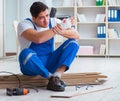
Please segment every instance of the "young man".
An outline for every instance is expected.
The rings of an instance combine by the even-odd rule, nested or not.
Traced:
[[[34,2],[31,7],[30,10],[32,17],[31,19],[26,19],[18,24],[18,35],[21,48],[21,51],[19,57],[19,61],[21,70],[24,75],[34,76],[36,75],[40,75],[48,79],[49,81],[47,87],[48,90],[59,91],[64,91],[65,89],[65,83],[61,80],[61,76],[63,73],[64,72],[69,69],[70,65],[74,59],[78,50],[79,46],[75,39],[77,39],[80,37],[79,36],[76,30],[72,29],[73,28],[63,29],[58,23],[56,26],[52,26],[50,19],[48,10],[48,6],[47,6],[41,2]],[[68,38],[58,49],[54,50],[53,49],[54,45],[54,41],[53,37],[57,34],[60,35],[64,37]]]

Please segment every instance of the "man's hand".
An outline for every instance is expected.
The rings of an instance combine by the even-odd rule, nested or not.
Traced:
[[[78,39],[79,38],[79,34],[76,30],[71,28],[65,29],[63,29],[58,23],[56,26],[52,28],[52,31],[56,34],[60,35],[67,38],[71,38]]]
[[[58,24],[52,28],[52,30],[55,34],[59,34],[62,35],[64,31],[63,28],[59,25],[61,24]]]
[[[64,27],[59,24],[58,24],[52,28],[52,31],[56,34],[60,35],[67,38],[71,38],[78,39],[79,38],[79,34],[75,29],[71,28],[62,28]],[[70,19],[69,17],[69,20],[71,24],[71,26],[75,26],[75,20],[72,16]]]

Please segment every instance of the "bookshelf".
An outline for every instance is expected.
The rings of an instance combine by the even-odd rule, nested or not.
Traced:
[[[99,54],[100,52],[100,47],[102,44],[106,45],[106,38],[98,38],[97,35],[97,27],[103,25],[107,26],[106,25],[106,20],[105,22],[103,18],[103,21],[102,21],[97,20],[96,22],[96,18],[97,14],[104,14],[104,15],[106,14],[106,10],[105,6],[99,6],[101,7],[95,6],[95,3],[87,4],[88,3],[84,1],[83,4],[85,4],[81,6],[77,6],[77,14],[84,14],[86,18],[87,21],[83,22],[81,22],[82,18],[80,21],[78,18],[77,22],[77,29],[80,34],[80,38],[79,42],[81,46],[92,46],[95,48],[91,51],[93,51],[93,54],[89,54],[89,53],[85,55],[79,54],[81,57],[81,55],[84,56],[105,56],[105,54]],[[77,19],[78,17],[79,17],[78,15]],[[93,0],[92,1],[93,3]]]
[[[89,49],[93,49],[93,52],[87,54],[87,52],[84,54],[78,54],[78,56],[93,56],[91,57],[98,56],[105,56],[103,57],[110,56],[120,56],[120,44],[119,46],[120,40],[120,21],[108,21],[109,19],[109,11],[112,10],[119,10],[120,8],[120,0],[102,0],[107,3],[105,4],[104,2],[102,5],[96,6],[96,0],[40,0],[41,1],[45,3],[50,7],[55,7],[57,8],[57,12],[56,16],[58,17],[63,16],[74,16],[77,20],[76,27],[75,27],[78,31],[80,35],[80,39],[78,41],[80,45],[83,50],[88,48]],[[6,33],[4,22],[8,16],[4,17],[6,11],[5,10],[6,8],[2,5],[5,5],[4,2],[8,2],[10,0],[0,0],[1,4],[0,8],[0,14],[4,16],[1,16],[0,19],[0,43],[0,49],[1,47],[0,53],[0,57],[3,57],[6,46],[4,46],[4,42],[5,40],[3,34],[4,33]],[[31,15],[27,12],[29,12],[29,7],[34,0],[30,0],[29,3],[27,0],[25,4],[24,1],[20,1],[19,4],[18,10],[16,9],[18,12],[18,14],[14,14],[14,11],[12,15],[14,15],[15,19],[14,17],[15,20],[17,16],[20,20],[21,20]],[[97,36],[98,30],[98,25],[100,28],[104,28],[99,26],[105,26],[105,29],[106,37],[102,37],[98,38]],[[67,40],[65,38],[58,36],[56,36],[55,41],[55,45],[57,46],[61,44],[64,40]],[[15,0],[14,6],[15,4],[15,8],[17,8],[16,2],[19,2]],[[13,32],[10,33],[12,34],[8,34],[11,36],[13,35]],[[10,17],[11,21],[13,20],[13,17]],[[99,49],[103,49],[106,51],[101,50]],[[7,47],[9,46],[11,45],[7,45]],[[11,6],[9,5],[10,6],[5,6],[7,7]],[[11,7],[10,11],[12,9]],[[79,19],[78,17],[79,15]],[[105,16],[105,20],[104,18]]]
[[[112,37],[114,38],[108,37],[108,55],[111,56],[120,56],[120,46],[119,48],[120,44],[120,20],[118,21],[108,21],[108,29],[114,29],[117,33],[117,35],[113,34],[116,36]],[[115,9],[120,10],[120,1],[118,0],[114,0],[114,2],[111,2],[111,0],[108,1],[109,3],[108,7],[107,5],[108,10],[117,10]],[[108,15],[109,17],[109,12]],[[120,16],[120,13],[119,14]]]
[[[72,2],[70,3],[65,5],[64,2],[65,0],[58,1],[60,2],[56,4],[57,0],[52,0],[53,2],[53,6],[57,8],[57,12],[56,16],[62,16],[64,15],[69,16],[73,16],[77,19],[76,28],[78,31],[80,35],[80,39],[78,41],[81,47],[81,50],[85,50],[86,52],[86,53],[80,52],[80,55],[78,52],[77,56],[105,56],[103,57],[110,56],[120,56],[120,21],[109,21],[109,10],[116,10],[114,9],[120,10],[120,1],[118,0],[79,0],[72,0],[70,1],[68,0],[68,2]],[[58,45],[66,39],[62,38],[57,37],[56,44]],[[99,30],[104,31],[104,35],[105,36],[101,37],[98,36]],[[67,0],[65,1],[67,2]],[[104,26],[104,30],[103,28]],[[91,48],[92,50],[90,50]],[[87,54],[87,50],[88,52]],[[94,52],[91,52],[92,51]]]

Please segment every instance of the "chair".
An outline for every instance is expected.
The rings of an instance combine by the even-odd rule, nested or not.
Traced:
[[[18,60],[19,53],[20,49],[18,37],[17,31],[17,27],[19,22],[16,20],[13,21],[13,26],[15,31],[16,43],[16,49],[17,47],[16,51],[17,49],[16,53],[17,51],[16,56],[16,60]]]

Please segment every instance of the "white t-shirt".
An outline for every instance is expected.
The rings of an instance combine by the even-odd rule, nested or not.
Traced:
[[[20,45],[20,50],[24,49],[25,48],[29,48],[29,47],[31,43],[32,42],[28,40],[21,36],[22,33],[26,30],[30,28],[33,28],[34,30],[34,27],[32,23],[30,23],[32,22],[28,20],[25,20],[21,21],[18,25],[18,37]],[[51,21],[52,27],[56,25],[56,23],[61,23],[61,21],[60,20],[55,18],[51,18]],[[49,26],[46,28],[39,27],[35,25],[37,29],[38,32],[43,31],[49,29]]]

